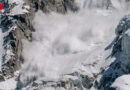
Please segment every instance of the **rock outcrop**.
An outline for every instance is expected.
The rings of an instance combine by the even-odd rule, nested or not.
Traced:
[[[123,75],[128,74],[130,73],[130,54],[129,56],[130,50],[130,42],[129,44],[130,36],[130,15],[126,15],[126,16],[122,18],[118,25],[116,29],[116,38],[114,40],[106,49],[112,48],[112,52],[110,56],[113,57],[117,58],[116,59],[113,63],[112,62],[108,69],[104,72],[101,74],[103,75],[99,82],[96,82],[99,89],[110,90],[112,89],[113,90],[113,88],[111,86],[117,78]],[[116,90],[115,88],[114,90]]]
[[[1,17],[1,23],[2,31],[4,35],[4,40],[3,44],[5,52],[3,54],[2,67],[2,71],[1,73],[3,77],[4,75],[3,79],[4,77],[6,78],[10,78],[14,76],[15,71],[19,70],[21,67],[21,65],[23,62],[24,61],[22,57],[22,47],[23,49],[22,43],[22,39],[25,39],[31,41],[32,37],[31,38],[32,34],[33,28],[30,22],[28,15],[29,15],[28,13],[17,15],[18,14],[11,15],[10,12],[5,12],[7,13],[2,16]],[[9,7],[10,6],[15,3],[9,3]],[[8,10],[10,7],[5,8]]]
[[[46,13],[52,12],[53,11],[65,14],[67,11],[67,9],[69,9],[73,11],[77,11],[78,9],[78,7],[74,4],[74,0],[28,0],[30,1],[26,1],[29,6],[30,4],[31,10],[32,10],[31,13],[32,13],[33,10],[33,12],[36,11],[41,10]]]
[[[89,77],[86,73],[80,72],[75,72],[64,76],[60,79],[57,81],[42,80],[38,80],[37,77],[33,76],[32,78],[26,76],[25,74],[25,77],[27,77],[26,80],[22,78],[24,75],[21,75],[21,78],[19,78],[19,81],[17,85],[18,86],[17,88],[18,90],[25,89],[32,90],[30,89],[43,90],[41,89],[48,90],[48,89],[55,90],[83,90],[90,89],[93,85],[95,78],[93,77]],[[23,81],[28,81],[26,82]]]

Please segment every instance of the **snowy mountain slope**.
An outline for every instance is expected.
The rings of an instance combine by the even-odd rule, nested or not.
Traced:
[[[2,26],[6,29],[2,29],[2,30],[6,36],[4,38],[5,56],[9,56],[12,58],[3,59],[5,63],[2,66],[2,74],[4,77],[5,82],[0,82],[1,89],[10,89],[15,88],[19,90],[32,90],[34,89],[45,90],[101,90],[99,89],[107,90],[119,88],[120,78],[119,76],[129,73],[129,43],[125,43],[129,41],[129,15],[120,20],[120,19],[128,12],[124,10],[129,10],[129,5],[128,1],[123,1],[117,0],[113,1],[109,0],[74,0],[56,0],[53,1],[49,0],[37,0],[39,1],[32,0],[28,1],[18,0],[9,1],[10,8],[10,12],[7,17],[2,17],[3,21],[11,22],[11,24],[7,23],[7,27],[5,22]],[[24,63],[21,70],[20,70],[20,74],[15,75],[15,72],[20,69],[21,63],[23,62],[24,58]],[[11,87],[6,85],[12,82]],[[31,32],[35,30],[32,37],[31,33]],[[116,36],[114,33],[116,27]],[[114,38],[114,40],[110,45],[110,43]],[[63,14],[55,13],[59,12]],[[15,77],[18,80],[14,80]],[[121,23],[118,24],[119,20]],[[12,54],[10,54],[10,50]],[[119,77],[119,79],[115,80]],[[26,5],[29,4],[30,6]]]
[[[116,79],[117,80],[113,83],[112,87],[117,89],[118,90],[129,90],[130,86],[130,82],[129,78],[130,80],[130,75],[128,74],[129,75],[124,75]]]
[[[0,89],[3,90],[12,90],[16,88],[17,82],[16,83],[15,78],[10,78],[12,79],[8,79],[5,81],[0,83]]]
[[[117,78],[121,78],[119,77],[126,74],[129,74],[130,73],[129,70],[129,51],[130,46],[129,42],[128,42],[130,38],[129,37],[129,31],[130,33],[129,26],[129,22],[130,18],[129,15],[127,15],[125,16],[120,20],[119,24],[118,24],[115,33],[116,31],[116,36],[114,40],[114,42],[113,42],[109,45],[113,48],[112,49],[111,57],[115,57],[116,58],[114,62],[112,63],[111,64],[107,70],[103,73],[102,73],[103,75],[98,84],[99,87],[97,88],[109,89],[107,90],[112,89],[111,86]],[[128,90],[126,89],[118,89],[121,90]],[[117,82],[120,83],[122,82]]]
[[[79,72],[82,76],[83,72],[85,72],[87,77],[95,79],[96,75],[99,75],[98,79],[103,76],[104,77],[103,73],[107,72],[107,76],[109,72],[111,73],[115,73],[116,69],[112,70],[114,71],[108,71],[111,70],[111,66],[108,66],[112,63],[110,62],[116,63],[115,59],[110,57],[107,61],[106,59],[110,54],[111,52],[104,51],[105,47],[111,42],[115,35],[114,34],[114,30],[119,22],[121,17],[125,15],[124,13],[120,14],[120,12],[113,13],[115,12],[113,10],[110,14],[110,11],[105,11],[107,12],[102,11],[98,14],[97,11],[98,10],[86,11],[86,9],[80,11],[76,14],[68,13],[68,15],[61,15],[53,13],[49,15],[45,15],[40,12],[37,13],[35,18],[34,21],[34,26],[37,31],[33,35],[33,39],[35,40],[31,43],[25,42],[24,51],[24,56],[26,60],[28,60],[23,69],[20,80],[21,80],[23,86],[20,86],[29,89],[34,88],[38,88],[42,89],[46,87],[46,89],[53,88],[53,84],[58,89],[57,85],[59,81],[62,81],[62,77],[66,74],[72,76],[69,73]],[[33,83],[29,83],[31,84],[26,86],[27,82],[23,82],[29,77],[30,79],[30,77],[34,78],[35,75],[36,80],[34,80],[35,84],[37,84],[37,86],[33,85],[32,87]],[[37,81],[42,82],[45,80],[46,85],[45,83],[44,86],[38,84]],[[109,89],[109,87],[98,87],[101,89]],[[74,89],[76,87],[67,87],[66,85],[66,90],[68,90],[68,88]],[[84,87],[81,89],[82,85],[79,90],[84,90],[88,88]],[[121,70],[117,68],[117,72],[122,71],[122,67]],[[99,79],[101,85],[105,84],[107,84],[105,82],[102,84],[100,80]],[[65,81],[69,79],[67,78],[66,77],[64,83],[66,83]],[[71,84],[75,84],[75,80],[71,82],[74,82]],[[48,86],[49,81],[50,82],[52,83]],[[115,64],[112,66],[116,68]],[[93,86],[91,89],[94,90]],[[37,46],[37,50],[35,49]],[[112,82],[107,81],[110,83]],[[80,78],[77,79],[80,80]],[[30,55],[31,52],[31,57]],[[27,65],[29,64],[30,66]],[[94,82],[93,80],[92,83]]]

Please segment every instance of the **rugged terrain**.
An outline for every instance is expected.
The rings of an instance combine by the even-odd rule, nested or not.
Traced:
[[[16,0],[8,1],[4,0],[3,2],[5,6],[6,12],[5,14],[0,16],[1,21],[0,25],[1,31],[1,53],[2,51],[1,60],[0,83],[0,89],[5,90],[10,90],[14,89],[19,90],[129,90],[130,86],[129,78],[130,68],[129,56],[130,50],[130,46],[129,42],[130,38],[130,16],[127,12],[129,11],[129,0],[114,0],[116,1],[110,0],[54,0]]]

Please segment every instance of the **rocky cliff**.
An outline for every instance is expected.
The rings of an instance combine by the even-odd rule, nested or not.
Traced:
[[[129,58],[130,60],[129,56],[130,58],[129,54],[130,50],[129,52],[130,45],[128,41],[129,41],[130,38],[129,35],[130,30],[129,32],[130,24],[129,26],[130,15],[127,15],[123,17],[120,21],[116,29],[115,30],[116,36],[112,43],[107,47],[107,49],[111,47],[112,48],[112,52],[110,56],[113,57],[117,58],[116,59],[113,63],[111,63],[110,67],[103,73],[103,77],[102,77],[100,82],[99,83],[99,88],[109,89],[116,90],[120,89],[123,90],[123,89],[120,88],[124,88],[123,87],[119,88],[121,86],[116,87],[112,86],[112,85],[117,78],[119,77],[130,73],[130,63]]]
[[[6,9],[6,13],[0,17],[1,19],[1,25],[2,31],[4,35],[3,40],[4,40],[3,43],[4,50],[2,62],[2,70],[1,72],[2,76],[1,80],[4,80],[4,78],[9,78],[14,77],[14,75],[15,71],[19,70],[21,66],[22,62],[23,64],[22,51],[22,39],[25,39],[31,41],[32,38],[31,37],[32,34],[30,33],[33,31],[32,26],[29,19],[29,13],[26,13],[26,8],[24,9],[23,10],[24,14],[18,14],[13,12],[14,7],[17,6],[17,2],[13,2],[13,1],[8,3],[8,7],[4,8]],[[6,1],[5,6],[7,3]],[[24,6],[22,7],[24,8]],[[10,8],[10,12],[9,10]],[[24,11],[25,9],[25,13]],[[22,10],[21,11],[22,13]]]

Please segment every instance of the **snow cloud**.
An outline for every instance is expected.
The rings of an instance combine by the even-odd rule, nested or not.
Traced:
[[[26,72],[26,75],[33,75],[47,79],[54,79],[58,78],[64,74],[70,73],[70,72],[74,71],[74,68],[79,66],[82,62],[90,63],[97,59],[98,58],[91,58],[91,56],[95,56],[93,54],[97,55],[103,51],[106,45],[108,45],[110,40],[111,41],[114,37],[114,30],[118,22],[121,17],[122,16],[117,14],[106,11],[95,10],[90,11],[82,10],[80,12],[76,13],[71,13],[64,15],[59,14],[55,13],[52,13],[48,15],[42,13],[41,11],[37,12],[37,13],[33,21],[34,26],[36,30],[37,31],[33,33],[33,40],[32,42],[22,41],[24,42],[24,46],[23,55],[25,59],[25,63],[24,65],[23,72]],[[99,47],[100,45],[100,49],[99,51]],[[105,58],[107,57],[102,57]]]

